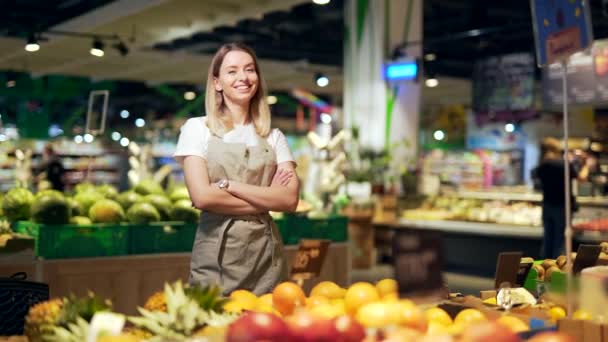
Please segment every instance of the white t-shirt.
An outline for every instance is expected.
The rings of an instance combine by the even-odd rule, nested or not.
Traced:
[[[177,145],[176,150],[173,156],[181,165],[185,156],[194,155],[207,159],[208,140],[211,134],[206,124],[206,117],[195,117],[187,120],[182,126]],[[259,143],[257,133],[253,124],[249,123],[244,125],[235,125],[233,130],[223,135],[223,141],[227,143],[243,143],[249,146],[255,146]],[[288,145],[287,140],[283,133],[278,129],[272,129],[267,138],[267,142],[275,151],[277,164],[285,162],[294,161],[294,159]]]

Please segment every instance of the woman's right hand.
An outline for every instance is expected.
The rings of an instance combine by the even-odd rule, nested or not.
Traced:
[[[287,186],[289,183],[293,175],[293,172],[289,170],[282,169],[278,169],[275,173],[275,174],[271,182],[270,186]]]

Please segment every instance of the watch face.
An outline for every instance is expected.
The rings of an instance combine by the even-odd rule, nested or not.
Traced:
[[[228,186],[228,180],[224,179],[222,179],[221,181],[220,179],[218,186],[222,189],[226,189]]]

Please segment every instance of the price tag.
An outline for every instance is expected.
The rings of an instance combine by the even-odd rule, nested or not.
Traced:
[[[503,283],[508,283],[510,287],[514,287],[518,285],[518,275],[520,267],[521,259],[523,256],[523,252],[503,252],[498,255],[496,271],[495,276],[495,289],[499,289]]]
[[[393,249],[395,272],[395,277],[399,285],[399,290],[400,294],[415,294],[431,292],[442,289],[444,285],[442,276],[443,256],[442,235],[440,232],[421,230],[408,229],[408,230],[396,232],[393,242]]]
[[[313,277],[318,277],[321,271],[322,266],[327,254],[328,248],[330,244],[330,240],[300,240],[299,248],[293,261],[291,271],[291,278],[295,280],[300,280],[309,279]]]
[[[574,275],[578,275],[582,270],[588,267],[595,266],[598,260],[600,254],[602,250],[602,247],[598,245],[579,245],[579,246],[572,270]]]

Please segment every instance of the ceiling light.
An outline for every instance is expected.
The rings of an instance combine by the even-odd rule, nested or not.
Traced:
[[[93,41],[93,45],[90,51],[90,54],[97,57],[103,57],[104,55],[104,45],[102,41],[97,38]]]
[[[118,132],[114,131],[111,135],[112,140],[117,141],[119,141],[121,138],[121,134]]]
[[[315,78],[316,84],[320,87],[326,87],[329,83],[329,78],[326,76],[322,74],[317,74]]]
[[[313,0],[313,4],[314,3],[318,5],[325,5],[329,3],[330,3],[331,0]]]
[[[436,60],[436,55],[433,53],[429,53],[425,55],[424,54],[424,59],[427,61],[432,61]]]
[[[125,56],[129,53],[129,49],[123,41],[119,41],[118,43],[113,45],[113,46],[120,54],[120,55],[124,57]]]
[[[511,133],[512,131],[513,133],[515,129],[515,125],[511,123],[507,123],[504,128],[506,132]]]
[[[15,87],[16,83],[16,81],[14,80],[10,80],[6,82],[6,87],[10,88]]]
[[[332,120],[332,116],[330,114],[326,113],[322,113],[320,116],[322,122],[326,124],[330,124]]]
[[[3,142],[7,140],[7,136],[4,134],[0,134],[0,142]]]
[[[40,49],[40,45],[39,45],[37,40],[33,34],[29,36],[27,42],[25,46],[25,50],[29,52],[35,52],[39,50]]]
[[[141,118],[137,118],[135,121],[135,125],[140,128],[145,126],[145,120]]]
[[[84,135],[84,142],[89,143],[93,142],[94,140],[94,136],[88,133]]]
[[[129,146],[130,142],[130,140],[128,138],[124,137],[120,139],[120,145],[124,147],[125,147]]]
[[[80,135],[76,135],[74,138],[75,143],[79,144],[83,142],[83,137]]]
[[[432,77],[425,80],[425,84],[426,86],[431,88],[436,87],[439,83],[439,82],[436,78]]]
[[[190,101],[195,99],[196,97],[196,93],[192,91],[188,91],[184,93],[184,99]]]
[[[270,96],[267,96],[267,101],[269,105],[273,105],[277,103],[278,100],[276,96],[272,95],[268,95]]]
[[[441,130],[436,130],[433,134],[433,138],[436,140],[440,141],[444,139],[445,137],[445,133]]]
[[[121,118],[125,119],[129,117],[130,115],[129,111],[125,110],[122,110],[120,113]]]

